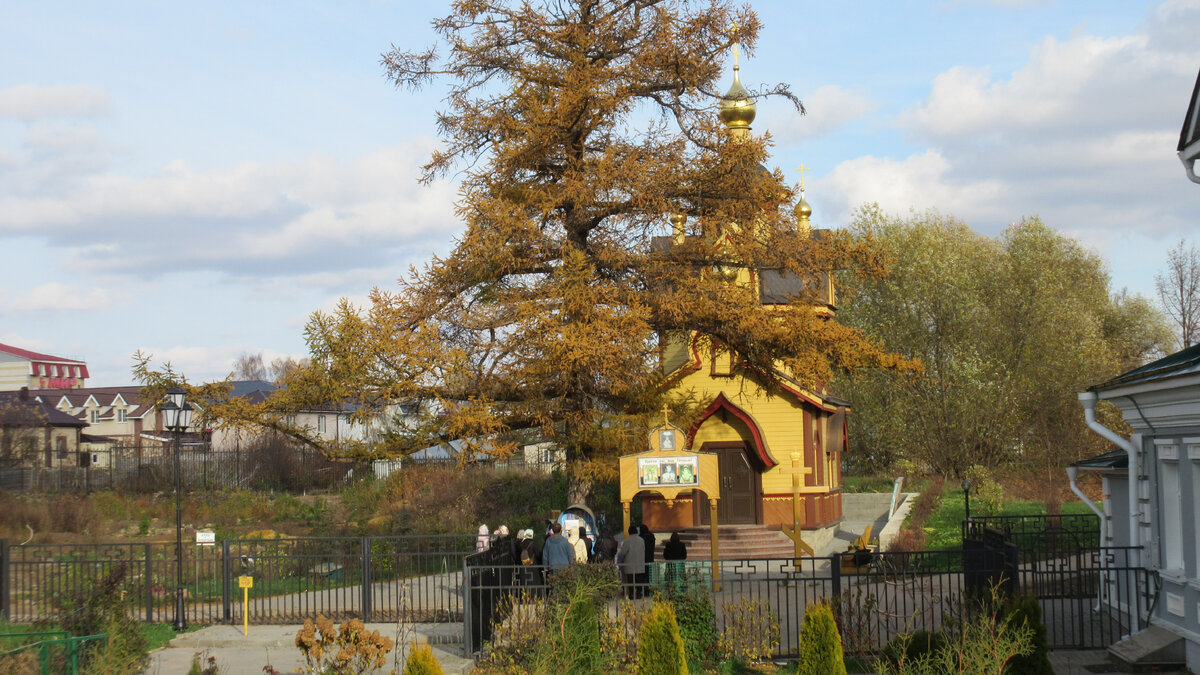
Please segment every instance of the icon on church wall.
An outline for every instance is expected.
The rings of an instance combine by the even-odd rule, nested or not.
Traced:
[[[679,482],[683,484],[691,484],[695,482],[695,470],[693,464],[682,464],[679,468]]]
[[[674,430],[668,429],[664,429],[659,432],[659,450],[670,451],[675,449],[675,434]]]
[[[657,485],[659,482],[659,467],[655,464],[647,464],[642,467],[641,476],[641,483],[644,485]]]
[[[661,470],[661,474],[659,479],[661,484],[676,484],[679,482],[675,463],[664,463],[660,466]]]

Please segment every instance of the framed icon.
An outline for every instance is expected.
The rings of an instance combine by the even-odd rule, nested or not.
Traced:
[[[665,451],[673,451],[675,448],[675,431],[672,429],[664,429],[659,431],[659,449]]]

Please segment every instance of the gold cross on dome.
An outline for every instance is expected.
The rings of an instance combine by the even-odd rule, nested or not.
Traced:
[[[798,171],[801,173],[800,188],[803,193],[804,190],[804,173],[811,170],[810,168],[805,166],[802,164],[794,171]]]
[[[668,404],[664,403],[662,410],[663,415],[664,425],[670,425],[669,418],[669,408]]]
[[[738,42],[735,38],[732,49],[734,60],[734,69],[739,70],[739,47]],[[736,34],[740,27],[740,23],[736,21],[731,24],[731,31]]]

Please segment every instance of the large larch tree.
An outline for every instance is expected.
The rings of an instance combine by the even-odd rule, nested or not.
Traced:
[[[565,0],[542,4],[462,0],[434,24],[443,44],[420,53],[393,49],[382,56],[387,75],[398,87],[419,89],[433,80],[449,82],[449,93],[437,118],[443,144],[423,168],[425,181],[452,174],[462,182],[456,212],[466,226],[451,254],[410,272],[395,291],[375,289],[366,308],[344,302],[333,312],[315,314],[305,330],[312,360],[285,377],[286,388],[271,405],[277,413],[304,401],[353,401],[364,415],[385,414],[400,402],[421,402],[425,416],[362,452],[394,456],[449,439],[462,439],[465,452],[503,455],[524,441],[551,440],[567,451],[575,478],[614,474],[616,456],[640,448],[649,419],[669,402],[681,420],[691,413],[686,397],[668,402],[658,352],[663,337],[697,330],[730,348],[768,383],[779,365],[808,384],[827,382],[835,370],[895,366],[900,362],[854,331],[809,311],[764,314],[752,290],[728,282],[712,270],[738,266],[768,267],[799,275],[837,268],[879,275],[879,258],[868,242],[835,233],[819,238],[797,236],[790,207],[795,195],[780,171],[766,171],[768,138],[730,138],[716,118],[727,56],[735,45],[750,53],[761,25],[753,11],[722,0]],[[689,235],[682,246],[651,247],[651,238],[669,230],[672,214]],[[740,97],[779,96],[800,104],[784,84]]]

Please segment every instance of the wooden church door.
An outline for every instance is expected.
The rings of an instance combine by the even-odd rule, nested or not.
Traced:
[[[759,520],[758,513],[761,500],[761,484],[760,474],[752,464],[744,445],[740,443],[706,443],[700,450],[718,453],[719,463],[721,496],[717,510],[719,525],[738,524],[756,524]],[[707,503],[699,514],[702,524],[709,524]]]

